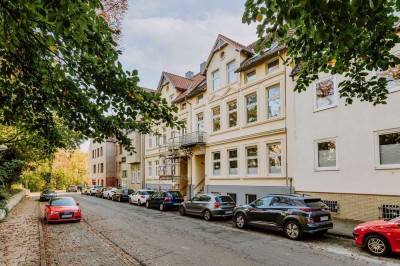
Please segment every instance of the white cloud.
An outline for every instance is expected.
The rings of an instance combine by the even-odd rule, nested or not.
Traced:
[[[241,23],[242,11],[238,12],[229,10],[228,4],[226,9],[211,9],[211,6],[202,8],[206,9],[200,15],[191,9],[179,11],[185,16],[164,16],[164,12],[170,14],[165,10],[166,6],[162,6],[163,12],[156,14],[153,12],[152,16],[139,16],[137,12],[129,12],[124,22],[123,31],[123,44],[124,52],[121,59],[126,69],[138,68],[141,81],[141,85],[146,87],[155,88],[162,71],[166,71],[182,75],[189,70],[195,71],[195,73],[199,71],[199,64],[207,59],[212,46],[216,38],[220,33],[245,45],[247,45],[256,40],[256,25],[249,26]],[[185,4],[196,5],[190,1]],[[193,16],[189,15],[192,11]],[[148,3],[153,1],[145,1]]]

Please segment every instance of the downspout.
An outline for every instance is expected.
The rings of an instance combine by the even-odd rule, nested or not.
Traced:
[[[284,100],[285,114],[286,118],[285,119],[285,137],[286,135],[285,142],[285,156],[286,160],[285,164],[286,182],[286,187],[289,187],[290,191],[291,194],[292,192],[292,178],[289,178],[288,175],[288,159],[287,161],[288,155],[288,147],[287,142],[288,138],[287,133],[287,110],[286,106],[287,100],[287,79],[286,75],[287,75],[286,69],[286,65],[284,63],[284,84],[285,96]],[[285,61],[281,54],[279,50],[278,51],[278,56],[282,59],[283,63]]]
[[[142,133],[140,137],[141,139],[141,149],[140,153],[141,153],[140,159],[141,161],[140,165],[141,173],[141,187],[144,188],[145,188],[145,169],[145,164],[144,160],[145,152],[145,135],[143,134]]]
[[[188,200],[190,200],[192,197],[192,192],[193,182],[192,184],[193,178],[193,158],[190,158],[191,162],[190,166],[190,183],[189,196]],[[190,105],[189,114],[190,124],[188,120],[188,123],[189,127],[188,127],[190,131],[189,133],[192,133],[192,105],[191,103],[187,101],[187,97],[185,97],[185,103],[189,104]]]

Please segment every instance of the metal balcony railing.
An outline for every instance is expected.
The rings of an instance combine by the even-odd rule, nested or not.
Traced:
[[[203,145],[206,143],[207,139],[207,132],[197,131],[195,132],[189,133],[182,136],[181,138],[182,138],[180,146],[183,147],[188,147],[198,145]]]

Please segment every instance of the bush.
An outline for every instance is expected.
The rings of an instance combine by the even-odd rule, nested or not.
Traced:
[[[10,198],[14,195],[23,190],[19,188],[10,188],[8,189],[4,188],[0,188],[0,209],[5,207],[6,203],[6,200]]]

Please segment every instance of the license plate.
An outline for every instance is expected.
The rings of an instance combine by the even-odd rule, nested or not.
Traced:
[[[72,218],[73,215],[64,215],[60,218]]]
[[[180,203],[174,203],[174,205],[180,205]]]
[[[226,214],[232,214],[234,212],[232,211],[226,211]]]
[[[328,220],[328,216],[322,216],[321,218],[320,216],[320,221],[327,221]]]

